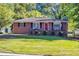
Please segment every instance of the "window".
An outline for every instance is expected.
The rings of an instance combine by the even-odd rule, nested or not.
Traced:
[[[26,23],[18,23],[18,27],[25,27],[26,25]]]
[[[5,28],[5,32],[8,33],[8,28]]]
[[[61,23],[59,22],[54,22],[53,27],[54,30],[61,30]]]
[[[40,29],[40,24],[38,23],[33,23],[33,29]]]
[[[36,25],[37,24],[33,23],[33,29],[36,29]]]
[[[54,30],[60,30],[60,25],[59,24],[55,24],[54,26]]]

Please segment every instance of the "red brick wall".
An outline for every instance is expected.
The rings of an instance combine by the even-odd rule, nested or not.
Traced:
[[[24,27],[18,27],[18,23],[14,23],[13,26],[12,32],[17,34],[24,33],[28,33],[30,29],[31,26],[30,23],[26,23],[26,26]]]
[[[12,32],[18,34],[23,34],[21,33],[25,34],[30,32],[31,28],[31,24],[30,23],[26,23],[26,26],[24,27],[18,27],[18,23],[14,23],[13,26]],[[68,26],[67,22],[61,22],[62,25],[63,23],[63,31],[67,31],[68,30]],[[44,26],[45,22],[44,24],[43,22],[41,30],[44,30]],[[52,28],[51,22],[50,22],[46,24],[50,25],[51,30]]]

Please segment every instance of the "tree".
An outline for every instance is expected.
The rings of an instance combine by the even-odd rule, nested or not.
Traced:
[[[41,14],[45,15],[45,16],[53,18],[52,17],[55,15],[52,15],[51,9],[54,4],[55,3],[37,3],[36,6],[36,11],[37,9],[40,13],[41,11]]]
[[[26,3],[28,4],[20,3],[18,4],[14,4],[14,8],[15,16],[14,17],[15,19],[26,18],[29,16],[31,11],[36,9],[36,4],[31,3],[33,4]],[[32,16],[31,15],[31,17],[32,17]]]
[[[0,5],[0,29],[5,26],[6,26],[12,22],[13,18],[12,17],[14,16],[14,12],[7,6],[9,5],[1,4]]]
[[[35,10],[33,10],[31,11],[26,13],[26,16],[30,18],[31,16],[31,18],[34,17],[43,17],[45,15],[42,15],[39,11]]]
[[[76,3],[72,4],[60,4],[60,5],[62,9],[62,13],[60,14],[65,14],[68,18],[68,29],[72,31],[76,29],[77,27],[78,29],[79,22],[78,18],[79,19],[78,13],[79,11],[78,5],[79,7],[79,4],[74,4]]]
[[[16,19],[24,18],[28,18],[32,17],[30,18],[35,17],[49,17],[57,19],[60,19],[58,20],[68,17],[68,26],[69,30],[74,30],[75,28],[79,28],[78,24],[79,26],[79,4],[74,4],[76,3],[72,4],[74,3],[70,4],[66,3],[61,4],[57,3],[58,4],[52,3],[30,3],[32,4],[28,3],[24,4],[25,3],[21,3],[15,4],[17,3],[11,4],[5,3],[7,4],[0,4],[0,28],[3,27],[8,24],[12,24],[11,23],[13,19],[17,20]]]

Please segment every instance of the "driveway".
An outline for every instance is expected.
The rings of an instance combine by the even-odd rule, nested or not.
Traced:
[[[17,36],[28,36],[25,34],[0,34],[0,38],[15,38]]]

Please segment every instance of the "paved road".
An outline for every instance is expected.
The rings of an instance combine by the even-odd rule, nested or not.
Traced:
[[[20,56],[20,54],[16,54],[10,53],[0,53],[0,56]]]
[[[7,53],[0,53],[0,56],[37,56],[35,55],[31,55],[19,54]]]

